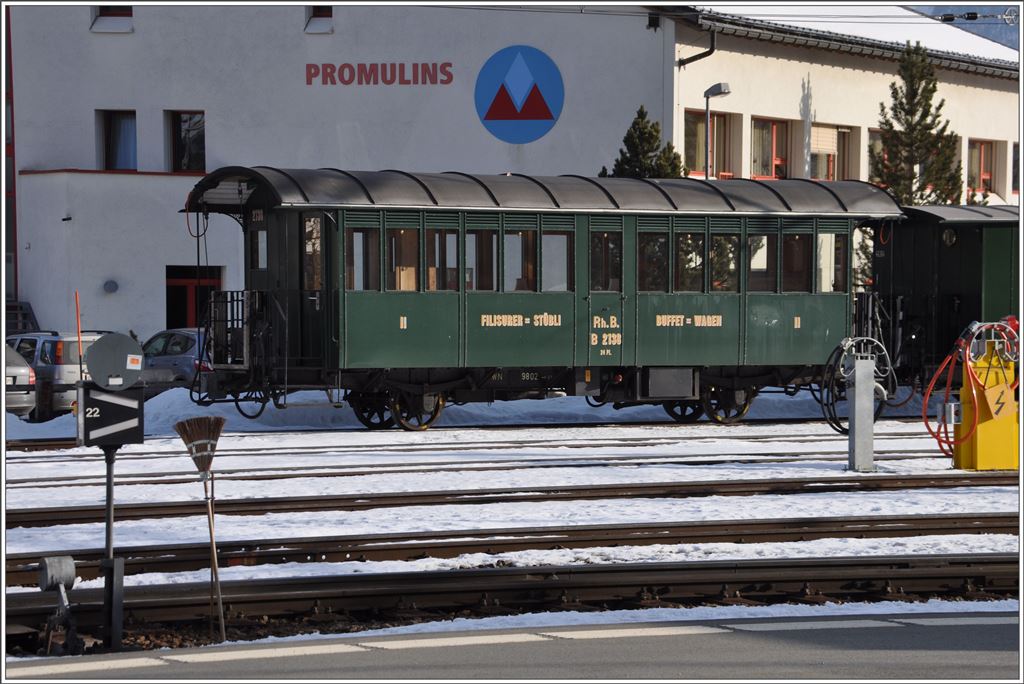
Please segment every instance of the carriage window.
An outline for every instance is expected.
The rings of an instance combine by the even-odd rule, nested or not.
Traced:
[[[472,230],[466,232],[466,290],[494,291],[497,289],[497,232],[492,230]]]
[[[267,266],[267,230],[252,230],[250,240],[250,269],[266,270]]]
[[[542,237],[542,290],[549,292],[559,292],[572,291],[574,278],[573,237],[571,233],[545,232]]]
[[[836,234],[818,234],[818,271],[819,291],[823,293],[847,291],[847,276],[846,272],[847,256],[847,236]]]
[[[668,292],[668,273],[668,234],[648,233],[640,233],[638,237],[638,290],[644,292]]]
[[[776,288],[777,266],[777,235],[750,235],[748,241],[747,291],[752,292],[774,292]]]
[[[536,291],[536,230],[528,231],[506,231],[504,235],[504,291]]]
[[[792,235],[784,235],[782,264],[783,268],[783,292],[812,292],[812,234],[794,234]]]
[[[304,218],[303,281],[303,290],[321,290],[323,281],[322,274],[322,227],[321,216]]]
[[[702,292],[704,276],[704,236],[700,234],[678,234],[676,238],[676,257],[675,292]]]
[[[379,265],[379,234],[377,228],[364,228],[346,230],[346,270],[345,277],[346,289],[352,291],[378,291],[380,286]]]
[[[458,230],[426,229],[426,256],[427,278],[426,289],[430,291],[459,290],[458,273]]]
[[[387,289],[394,291],[418,291],[418,266],[419,260],[418,237],[418,229],[390,229],[386,231],[387,241],[386,247],[387,267]]]
[[[715,292],[739,292],[738,274],[739,236],[729,235],[718,235],[711,238],[709,261],[711,270],[711,290]]]
[[[591,232],[590,265],[590,290],[595,291],[621,291],[622,265],[622,238],[621,233],[597,232]]]

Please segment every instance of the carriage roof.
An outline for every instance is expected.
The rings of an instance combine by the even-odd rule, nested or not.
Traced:
[[[185,210],[237,214],[249,207],[272,209],[339,208],[391,208],[489,210],[549,212],[582,212],[816,215],[826,214],[876,218],[899,217],[902,210],[886,191],[863,181],[821,181],[798,179],[763,181],[744,179],[711,181],[695,178],[650,179],[616,178],[591,178],[573,175],[553,176],[532,176],[521,174],[477,175],[459,172],[413,173],[398,170],[370,171],[348,171],[332,168],[310,169],[282,169],[263,166],[232,167],[215,170],[199,181],[189,196]]]

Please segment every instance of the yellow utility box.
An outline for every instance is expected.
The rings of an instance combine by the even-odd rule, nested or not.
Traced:
[[[1019,409],[1013,388],[1015,367],[1002,342],[990,339],[985,341],[985,354],[977,359],[965,359],[963,370],[963,382],[960,392],[962,411],[962,422],[954,427],[957,442],[969,433],[977,415],[977,426],[973,434],[963,442],[953,447],[953,464],[955,468],[970,470],[1019,470]],[[973,383],[976,390],[970,391]]]

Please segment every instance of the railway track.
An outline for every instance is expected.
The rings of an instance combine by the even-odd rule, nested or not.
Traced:
[[[216,502],[216,512],[222,515],[260,515],[268,513],[321,511],[365,510],[385,507],[482,504],[560,500],[626,498],[677,498],[682,497],[817,493],[987,486],[1018,486],[1018,475],[996,472],[968,474],[889,475],[853,476],[806,479],[771,479],[590,485],[561,487],[524,486],[507,488],[401,493],[347,494],[339,495],[233,499],[221,499]],[[105,505],[70,507],[16,508],[6,510],[6,529],[100,522],[105,520]],[[115,520],[131,520],[205,515],[205,501],[166,502],[121,504],[115,507]]]
[[[546,439],[504,440],[445,443],[433,440],[428,444],[401,442],[342,447],[345,452],[361,451],[422,451],[506,448],[513,446],[546,445],[551,441]],[[440,428],[431,428],[431,436],[447,431],[471,429],[475,431],[516,430],[530,429],[559,430],[573,428],[607,428],[674,427],[674,423],[650,422],[535,424]],[[692,430],[706,428],[706,435],[687,435],[691,438],[740,438],[730,433],[722,433],[724,429],[741,427],[746,424],[799,424],[823,422],[821,418],[811,419],[749,419],[731,426],[722,426],[710,423],[702,423],[680,426]],[[25,452],[69,449],[77,446],[76,437],[63,438],[19,439],[5,441],[6,450],[13,452]],[[620,446],[624,443],[658,441],[663,443],[678,441],[676,437],[666,435],[655,437],[609,438],[602,440],[583,438],[565,442],[579,442],[581,447],[590,447],[605,443],[609,446]],[[807,441],[817,442],[829,439],[845,443],[848,438],[831,432],[825,435],[743,435],[742,440]],[[225,433],[222,437],[264,436],[271,434],[284,436],[315,435],[326,433],[359,434],[367,431],[350,429],[311,429],[303,432],[245,433]],[[926,436],[926,432],[910,433],[879,429],[874,438],[908,438]],[[184,449],[175,452],[162,451],[128,452],[123,456],[140,455],[166,455],[172,453],[187,454]],[[281,451],[278,447],[252,447],[238,452]],[[322,446],[306,446],[306,450],[336,452],[335,448]],[[886,421],[901,423],[919,421],[915,419]],[[230,449],[217,452],[231,453]],[[89,457],[76,455],[76,459]]]
[[[221,582],[224,607],[231,621],[250,616],[356,616],[431,612],[449,614],[460,611],[507,612],[600,608],[626,608],[689,605],[709,602],[730,603],[822,602],[829,600],[909,599],[913,597],[967,598],[1012,596],[1019,592],[1017,554],[896,556],[556,566],[321,576]],[[210,583],[125,586],[124,605],[127,626],[207,619],[210,607]],[[20,592],[6,596],[6,624],[38,629],[54,611],[55,596],[41,592]],[[69,597],[75,618],[81,630],[96,629],[102,622],[103,589],[71,590]]]
[[[217,543],[220,567],[289,563],[401,560],[406,561],[424,557],[449,558],[472,553],[494,554],[523,550],[717,542],[752,543],[807,540],[838,537],[867,538],[957,534],[1020,534],[1017,514],[985,513],[969,515],[964,514],[751,520],[522,528],[474,529],[288,539],[241,540]],[[125,575],[181,572],[209,568],[210,558],[209,543],[143,546],[115,549],[115,555],[125,559]],[[99,564],[105,553],[105,549],[79,549],[53,552],[6,554],[6,586],[31,586],[38,582],[39,558],[54,555],[73,556],[78,577],[87,580],[100,576]]]
[[[848,461],[847,452],[838,450],[807,453],[767,452],[717,457],[711,453],[680,456],[604,456],[575,459],[529,458],[501,461],[453,461],[367,465],[325,465],[307,464],[300,466],[232,468],[216,470],[218,481],[263,481],[308,478],[356,477],[400,474],[474,471],[478,472],[562,468],[583,468],[629,466],[689,465],[698,466],[737,464],[791,463],[801,461]],[[78,475],[74,476],[48,476],[44,478],[7,478],[6,489],[42,489],[77,486],[105,486],[105,479],[99,475]],[[115,485],[159,485],[192,484],[197,480],[193,471],[184,476],[181,471],[115,475]],[[935,458],[935,453],[892,449],[875,450],[875,461]]]

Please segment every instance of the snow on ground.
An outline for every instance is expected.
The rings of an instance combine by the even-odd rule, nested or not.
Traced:
[[[241,418],[230,403],[202,409],[190,403],[186,390],[171,390],[146,402],[146,443],[121,449],[116,466],[116,503],[202,499],[203,490],[172,424],[195,415],[224,415],[228,421],[214,465],[218,500],[256,496],[301,496],[488,488],[534,488],[564,485],[873,476],[846,471],[846,440],[822,423],[673,425],[659,406],[626,409],[590,408],[579,398],[448,407],[437,427],[427,432],[363,431],[349,409],[330,408],[321,392],[292,395],[287,411],[269,407],[257,422]],[[836,516],[1020,512],[1017,486],[814,494],[556,501],[546,500],[497,504],[460,504],[242,516],[217,515],[219,541],[467,529]],[[712,543],[515,552],[410,561],[290,564],[221,568],[223,580],[257,577],[447,569],[495,564],[534,565],[937,553],[1019,552],[1018,537],[1007,535],[950,535],[929,537],[740,544]],[[1017,601],[934,603],[924,605],[782,606],[766,608],[699,608],[552,614],[454,621],[376,631],[372,634],[622,622],[923,611],[1017,610]],[[77,448],[54,452],[15,452],[5,456],[6,508],[104,503],[104,465],[99,449]],[[954,473],[918,422],[881,422],[876,427],[876,453],[903,449],[926,457],[877,461],[877,473]],[[6,530],[7,553],[98,548],[104,544],[103,523]],[[205,516],[165,520],[122,520],[115,523],[115,547],[208,541]],[[750,412],[752,418],[818,417],[820,409],[809,395],[761,395]],[[8,439],[74,435],[75,421],[69,415],[36,426],[7,415]],[[126,576],[126,584],[205,581],[209,571]],[[787,462],[708,463],[741,453],[746,459],[795,458]],[[285,473],[296,468],[302,476],[268,480],[241,480],[241,475]],[[31,478],[72,476],[66,487],[38,487]],[[545,424],[607,422],[605,426],[545,428]],[[920,415],[919,399],[897,412],[906,416]],[[157,481],[144,484],[122,483],[139,478]],[[186,478],[181,484],[158,481]]]

